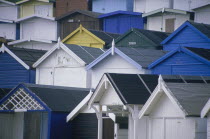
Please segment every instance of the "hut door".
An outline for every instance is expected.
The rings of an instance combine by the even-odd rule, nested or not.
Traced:
[[[13,123],[12,124],[13,120],[13,115],[11,114],[1,114],[0,117],[0,139],[12,139],[12,133],[11,135],[12,131]]]
[[[111,119],[107,118],[106,118],[104,119],[103,120],[103,139],[114,139],[114,123]]]

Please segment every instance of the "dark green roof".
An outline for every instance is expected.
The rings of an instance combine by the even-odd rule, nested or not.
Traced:
[[[117,39],[116,38],[116,42],[115,42],[117,47],[137,47],[144,48],[157,49],[161,49],[161,45],[160,43],[171,34],[169,33],[162,32],[156,31],[148,30],[133,28],[132,29],[122,35]],[[129,42],[132,43],[132,42],[135,44],[129,44]],[[108,45],[111,46],[111,44]]]

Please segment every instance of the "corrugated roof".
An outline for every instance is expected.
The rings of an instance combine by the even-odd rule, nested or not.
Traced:
[[[210,37],[210,25],[208,24],[198,23],[190,21],[187,21],[202,33],[208,37],[209,39]]]
[[[27,49],[25,48],[19,48],[8,46],[6,47],[11,51],[19,58],[29,66],[32,67],[33,64],[47,52],[44,50]]]
[[[210,61],[210,50],[208,49],[201,48],[197,48],[185,47],[186,48],[196,54]]]
[[[74,10],[72,11],[71,11],[57,18],[56,19],[56,20],[60,20],[69,16],[73,15],[77,13],[83,14],[94,18],[97,18],[101,15],[103,14],[101,13],[91,11],[83,10]]]
[[[102,54],[105,52],[102,49],[89,47],[81,46],[70,44],[65,44],[65,46],[66,46],[72,51],[79,57],[87,64],[91,63],[94,60]]]
[[[129,57],[140,65],[144,68],[147,68],[149,64],[150,64],[167,53],[166,51],[158,50],[147,49],[137,48],[121,47],[117,47],[117,48]]]
[[[170,90],[172,94],[177,100],[178,102],[182,107],[188,114],[188,116],[200,116],[200,113],[202,109],[210,97],[210,84],[196,83],[166,83],[167,86]]]
[[[75,88],[69,87],[51,86],[46,85],[28,84],[24,84],[24,85],[41,99],[52,111],[56,111],[69,112],[73,110],[88,94],[90,90],[91,89],[85,88]]]
[[[102,40],[106,43],[106,45],[112,42],[114,40],[112,39],[117,39],[120,35],[121,34],[110,33],[96,30],[92,30],[90,29],[87,31],[89,31],[96,36]]]

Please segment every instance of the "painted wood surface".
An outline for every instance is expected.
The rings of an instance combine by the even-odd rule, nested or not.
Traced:
[[[208,113],[207,120],[207,139],[210,139],[210,113]]]
[[[191,28],[187,26],[187,27],[184,28],[175,36],[165,44],[163,46],[164,50],[167,50],[168,51],[176,49],[178,47],[183,46],[188,47],[201,48],[210,49],[210,42],[205,38]]]
[[[183,15],[179,14],[167,13],[169,14],[165,13],[161,15],[159,15],[147,17],[147,27],[145,27],[149,30],[163,31],[164,33],[166,30],[166,21],[164,20],[169,19],[175,19],[174,27],[174,31],[175,30],[182,25],[185,21],[190,20],[190,16],[189,14]]]
[[[105,42],[96,36],[86,29],[84,27],[80,26],[80,27],[75,30],[75,31],[70,34],[64,39],[62,41],[63,43],[70,44],[74,44],[84,46],[98,48],[103,48],[105,44]]]
[[[17,19],[18,17],[18,6],[16,6],[0,2],[0,19],[8,20],[13,21]]]
[[[113,0],[115,1],[111,0],[92,0],[92,11],[102,13],[107,13],[119,10],[128,11],[133,11],[133,0]]]
[[[28,42],[17,44],[15,44],[14,47],[23,48],[30,49],[45,50],[50,50],[51,49],[54,44],[55,46],[55,43],[46,43],[42,42],[30,41],[32,42]]]
[[[33,15],[36,14],[43,16],[46,16],[53,17],[53,3],[44,2],[35,0],[30,0],[32,1],[26,2],[20,5],[20,18]]]
[[[37,67],[36,71],[37,75],[36,78],[36,82],[37,84],[54,85],[62,86],[77,87],[83,87],[83,88],[87,87],[87,73],[84,66],[80,64],[71,56],[61,49],[56,51],[51,55]]]
[[[20,23],[20,31],[21,29],[20,35],[20,39],[27,39],[31,38],[45,40],[51,40],[56,41],[57,39],[57,23],[58,22],[45,19],[39,18],[34,18],[27,20]]]
[[[198,117],[183,117],[183,115],[180,108],[178,107],[173,103],[171,101],[165,94],[162,94],[158,100],[153,104],[155,105],[151,105],[148,113],[148,117],[147,130],[148,136],[144,139],[154,139],[158,138],[175,139],[179,138],[180,139],[192,138],[199,139],[205,139],[206,137],[206,119],[202,119]]]
[[[103,60],[97,65],[91,69],[92,73],[92,87],[95,88],[104,73],[128,73],[132,74],[136,73],[142,74],[149,73],[149,71],[144,69],[139,70],[128,62],[118,55],[116,54],[113,56],[109,56],[105,59]]]
[[[85,137],[87,139],[96,139],[97,137],[97,135],[98,121],[95,113],[87,113],[85,114],[80,114],[71,122],[72,126],[72,138],[74,139],[78,138],[82,138]]]
[[[165,60],[161,63],[152,69],[152,73],[154,74],[158,74],[181,75],[197,75],[210,76],[210,66],[206,64],[201,62],[194,58],[182,52],[175,54],[169,58]]]
[[[77,13],[72,15],[71,15],[58,21],[59,24],[57,25],[60,27],[58,27],[60,31],[59,36],[60,36],[62,40],[63,39],[75,30],[81,25],[85,28],[88,29],[98,30],[102,30],[101,24],[99,19],[98,18],[94,18],[86,15],[84,14]]]
[[[29,83],[34,83],[35,81],[35,71],[26,69],[18,62],[12,57],[9,54],[5,53],[1,53],[0,56],[0,64],[1,62],[0,71],[0,87],[3,88],[12,88],[18,84],[22,82]]]
[[[209,18],[205,18],[209,15],[210,10],[210,6],[208,5],[194,10],[195,12],[195,20],[194,21],[199,23],[210,24],[210,19]]]
[[[126,32],[127,31],[132,28],[136,28],[143,29],[144,27],[143,19],[141,15],[136,15],[122,14],[118,14],[120,15],[115,15],[102,18],[103,20],[103,31],[108,32],[122,34]]]
[[[12,23],[0,23],[0,37],[3,37],[7,39],[16,40],[16,24]]]

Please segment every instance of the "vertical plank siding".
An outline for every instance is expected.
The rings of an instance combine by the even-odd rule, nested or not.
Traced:
[[[80,25],[81,24],[84,28],[89,29],[97,30],[101,30],[101,24],[99,20],[99,19],[91,17],[81,14],[78,13],[78,14],[73,15],[63,19],[62,18],[59,22],[58,20],[59,24],[59,31],[60,29],[59,37],[60,35],[61,39],[63,39],[67,36],[72,32],[77,29]],[[69,22],[69,20],[71,20],[74,22]]]
[[[90,139],[97,139],[98,123],[98,121],[95,113],[82,113],[80,114],[71,122],[72,126],[72,138],[75,139],[83,139],[81,138]]]

